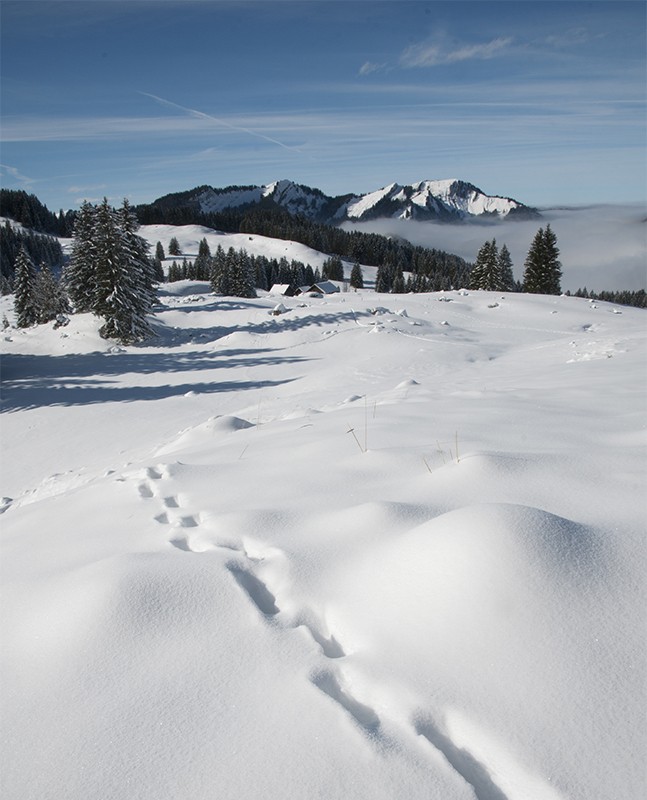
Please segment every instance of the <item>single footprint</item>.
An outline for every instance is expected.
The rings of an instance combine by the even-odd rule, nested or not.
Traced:
[[[276,604],[276,599],[263,582],[250,572],[246,570],[236,563],[228,563],[227,568],[241,588],[246,592],[250,599],[262,614],[266,617],[272,617],[278,614],[280,611]]]
[[[138,489],[139,495],[143,498],[153,498],[154,494],[152,489],[148,483],[144,482],[144,483],[139,484]]]
[[[345,652],[342,647],[333,635],[326,638],[316,626],[303,620],[298,620],[296,626],[303,626],[310,634],[315,642],[320,646],[323,653],[327,658],[334,659],[345,657]]]
[[[0,514],[5,512],[11,505],[13,501],[13,498],[7,497],[2,497],[0,500]]]
[[[374,736],[378,733],[381,724],[378,716],[372,708],[358,701],[346,690],[342,688],[335,674],[327,669],[311,676],[311,680],[314,685],[348,712],[358,725],[369,735]]]
[[[187,552],[194,552],[191,547],[187,538],[181,536],[170,540],[170,544],[180,550]]]
[[[187,528],[198,527],[200,523],[199,520],[199,515],[186,515],[178,518],[174,523],[177,527]]]
[[[170,496],[163,498],[163,503],[166,508],[178,508],[179,504],[177,498],[173,496]]]

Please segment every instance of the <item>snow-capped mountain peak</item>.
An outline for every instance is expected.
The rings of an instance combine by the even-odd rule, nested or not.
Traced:
[[[473,184],[455,178],[426,180],[407,185],[392,183],[379,189],[362,194],[351,194],[335,197],[328,196],[319,190],[284,179],[259,186],[232,186],[220,189],[204,186],[190,192],[167,197],[157,202],[197,205],[202,212],[219,213],[229,209],[258,205],[281,208],[294,216],[302,216],[319,222],[334,223],[382,218],[393,218],[448,221],[460,221],[483,216],[502,218],[512,215],[525,218],[539,216],[537,211],[510,198],[486,194]]]

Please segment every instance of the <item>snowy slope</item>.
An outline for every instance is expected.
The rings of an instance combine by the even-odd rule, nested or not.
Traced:
[[[189,260],[195,259],[198,255],[200,240],[206,239],[212,253],[220,246],[226,252],[231,246],[236,250],[246,250],[249,255],[280,259],[284,256],[288,261],[296,260],[320,269],[328,256],[301,243],[285,240],[279,240],[255,234],[243,234],[219,232],[207,227],[195,225],[177,226],[159,224],[141,226],[137,233],[149,242],[154,253],[156,242],[161,242],[167,255],[166,262],[180,261],[185,257]],[[176,238],[180,247],[180,256],[168,256],[169,245],[172,238]]]
[[[287,313],[274,317],[275,298],[215,298],[202,283],[165,285],[153,322],[158,337],[142,346],[121,348],[99,339],[92,316],[76,315],[65,328],[10,329],[3,334],[2,475],[2,797],[26,800],[272,798],[492,800],[637,800],[644,796],[645,641],[644,637],[645,311],[572,298],[470,293],[393,296],[368,291],[316,299],[282,298]],[[202,232],[196,228],[182,246],[196,248]],[[11,319],[10,298],[2,298],[2,309]]]

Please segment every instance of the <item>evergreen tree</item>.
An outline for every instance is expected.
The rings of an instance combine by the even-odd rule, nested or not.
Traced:
[[[342,261],[338,256],[330,256],[324,263],[322,267],[322,276],[324,280],[343,281],[344,279],[344,273]]]
[[[364,288],[363,273],[359,262],[355,262],[352,268],[350,278],[350,286],[354,288]]]
[[[156,245],[156,257],[161,261],[162,261],[166,258],[164,248],[161,242],[159,240]]]
[[[169,255],[177,256],[181,253],[178,241],[175,236],[170,239],[169,245],[169,250],[168,248]]]
[[[121,243],[122,255],[128,272],[132,274],[139,293],[139,304],[149,310],[157,301],[157,292],[154,286],[158,279],[154,263],[150,258],[148,253],[150,246],[148,242],[137,234],[139,226],[136,216],[128,200],[124,199],[122,206],[119,210],[117,215],[121,233]]]
[[[199,242],[199,248],[198,255],[205,258],[209,258],[211,255],[210,247],[205,237]]]
[[[211,265],[211,252],[206,238],[203,238],[199,245],[198,255],[194,262],[190,277],[194,280],[209,280],[209,277]]]
[[[394,271],[393,280],[391,291],[392,293],[401,294],[405,292],[405,284],[403,272],[401,267],[397,266]]]
[[[14,306],[16,317],[16,325],[20,328],[30,327],[38,322],[38,312],[36,290],[36,272],[32,261],[23,247],[17,257],[14,268],[15,286]]]
[[[386,293],[391,291],[392,284],[391,277],[391,272],[389,267],[385,265],[378,267],[376,276],[375,287],[375,291],[379,293]]]
[[[94,310],[97,288],[95,259],[96,255],[96,250],[94,237],[95,231],[96,208],[86,201],[82,205],[76,217],[70,259],[64,270],[63,278],[67,291],[76,311],[83,313]]]
[[[501,273],[500,259],[495,239],[484,243],[479,250],[470,278],[470,288],[477,290],[498,291],[503,288],[503,283]]]
[[[176,261],[174,259],[169,267],[168,274],[168,282],[175,282],[180,280],[179,269]]]
[[[254,285],[254,279],[249,258],[245,250],[242,250],[237,253],[236,252],[228,264],[229,278],[229,294],[233,296],[247,298],[253,298],[257,296]]]
[[[150,276],[150,263],[145,255],[148,245],[135,234],[129,206],[126,201],[120,213],[115,212],[105,199],[96,211],[95,227],[97,292],[93,311],[104,318],[104,324],[100,329],[100,335],[104,338],[110,338],[128,344],[140,341],[152,333],[145,316],[152,307],[155,297]]]
[[[37,317],[40,324],[55,320],[61,315],[68,314],[70,309],[67,297],[60,283],[56,279],[47,263],[42,263],[36,279],[35,293],[37,304]]]
[[[561,263],[559,259],[559,250],[557,246],[557,238],[549,223],[546,227],[544,235],[544,261],[547,279],[546,285],[547,289],[546,293],[556,295],[561,294],[561,275],[562,277]]]
[[[498,259],[499,263],[499,269],[501,280],[501,291],[514,291],[515,286],[515,282],[513,274],[513,266],[511,256],[505,243],[501,248]]]
[[[526,258],[523,285],[523,290],[529,293],[552,294],[559,294],[561,290],[560,286],[561,274],[561,264],[558,258],[559,252],[556,242],[556,236],[548,224],[545,230],[541,228],[536,233]]]
[[[0,296],[7,296],[13,292],[13,279],[3,274],[0,277]]]

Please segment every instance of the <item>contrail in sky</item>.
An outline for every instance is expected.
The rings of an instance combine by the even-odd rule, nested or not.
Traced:
[[[292,151],[301,152],[298,148],[289,146],[278,140],[261,133],[242,127],[233,125],[223,120],[206,113],[193,109],[189,108],[147,92],[140,91],[137,93],[150,98],[164,105],[184,111],[197,118],[207,119],[232,130],[244,133],[277,145],[287,150]]]

